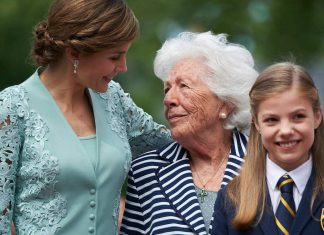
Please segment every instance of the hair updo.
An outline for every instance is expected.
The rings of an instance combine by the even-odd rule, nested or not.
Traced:
[[[50,64],[54,64],[60,60],[64,52],[65,48],[69,47],[81,53],[88,54],[94,53],[107,48],[117,47],[125,43],[131,42],[139,35],[139,23],[131,9],[126,4],[123,0],[55,0],[49,10],[48,17],[39,23],[34,30],[34,44],[31,53],[32,58],[37,65],[45,67]]]

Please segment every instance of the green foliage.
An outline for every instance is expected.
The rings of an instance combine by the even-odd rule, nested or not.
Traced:
[[[0,43],[0,71],[1,75],[0,86],[1,90],[10,85],[17,84],[26,79],[32,72],[35,68],[31,64],[29,57],[29,53],[32,41],[32,29],[36,23],[42,19],[46,14],[47,10],[46,10],[50,2],[49,0],[0,0],[0,30],[1,34]]]
[[[156,78],[153,72],[153,60],[156,52],[166,39],[182,31],[206,31],[211,30],[215,33],[228,33],[230,41],[243,44],[254,54],[258,70],[271,63],[295,57],[296,62],[308,67],[313,68],[324,60],[324,1],[318,0],[200,0],[126,0],[139,19],[141,26],[141,36],[133,45],[128,54],[128,72],[117,78],[126,91],[130,92],[137,104],[153,115],[158,122],[165,122],[163,116],[163,87],[161,81]],[[35,69],[28,58],[32,42],[32,27],[46,15],[50,0],[0,0],[0,30],[1,34],[0,43],[0,69],[1,75],[0,90],[10,85],[17,84],[26,79]],[[317,74],[321,75],[323,70],[318,69]]]

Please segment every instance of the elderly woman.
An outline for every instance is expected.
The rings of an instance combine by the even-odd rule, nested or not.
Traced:
[[[207,234],[218,190],[223,187],[236,175],[243,161],[247,136],[241,132],[249,127],[250,117],[248,98],[248,93],[257,76],[251,54],[242,46],[228,43],[224,34],[214,35],[210,32],[200,33],[185,32],[172,39],[166,41],[157,54],[154,64],[155,74],[164,81],[164,102],[165,116],[169,123],[172,135],[175,141],[160,149],[148,152],[133,161],[129,175],[125,211],[121,230],[121,234]]]

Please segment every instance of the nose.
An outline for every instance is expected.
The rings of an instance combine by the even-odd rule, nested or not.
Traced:
[[[164,98],[164,106],[167,108],[173,107],[178,105],[178,102],[177,93],[174,88],[169,88],[169,89],[165,95]]]
[[[285,136],[289,136],[289,135],[293,134],[293,129],[294,131],[293,124],[291,122],[287,121],[282,121],[280,125],[280,134]]]
[[[127,72],[127,69],[126,56],[122,56],[117,67],[117,71],[120,73],[124,73]]]

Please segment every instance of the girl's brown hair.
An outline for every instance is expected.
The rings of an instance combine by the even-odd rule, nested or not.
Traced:
[[[139,35],[139,23],[132,11],[123,0],[55,0],[51,6],[48,13],[48,17],[37,25],[34,30],[34,44],[31,53],[32,59],[39,65],[44,67],[50,64],[54,64],[60,60],[64,52],[65,48],[69,47],[81,53],[89,54],[97,52],[103,49],[119,46],[125,43],[131,42]]]
[[[239,176],[229,183],[227,190],[228,195],[230,200],[234,205],[236,209],[236,214],[232,222],[237,229],[245,229],[257,224],[260,220],[264,212],[267,191],[266,176],[266,150],[263,146],[260,135],[255,126],[256,125],[252,125],[250,131],[250,135],[248,143],[247,152],[244,165]],[[319,94],[311,77],[302,67],[289,62],[279,63],[270,66],[261,73],[252,87],[249,94],[252,117],[256,121],[259,104],[266,99],[289,89],[293,86],[296,86],[300,92],[308,98],[312,106],[314,113],[322,110],[321,109]],[[324,149],[323,145],[324,137],[324,127],[322,118],[320,125],[315,131],[315,135],[314,142],[310,150],[313,160],[313,168],[315,172],[315,181],[311,203],[310,207],[312,208],[315,199],[317,195],[324,191]]]

